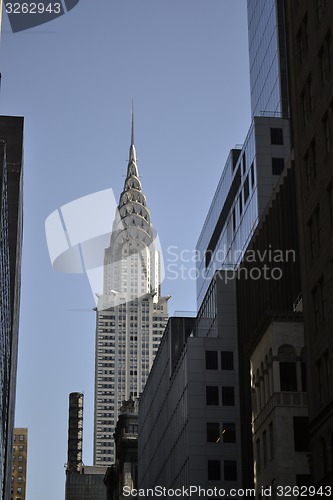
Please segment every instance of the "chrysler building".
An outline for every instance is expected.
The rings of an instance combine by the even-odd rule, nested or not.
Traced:
[[[104,260],[104,274],[103,295],[99,296],[97,308],[96,338],[95,379],[94,446],[94,465],[109,465],[115,462],[115,449],[113,435],[122,401],[132,398],[138,397],[143,390],[145,384],[168,319],[167,304],[169,297],[160,297],[160,254],[156,246],[156,236],[150,220],[150,214],[139,178],[134,141],[133,112],[132,113],[131,136],[127,174],[113,224],[109,247],[105,249]]]

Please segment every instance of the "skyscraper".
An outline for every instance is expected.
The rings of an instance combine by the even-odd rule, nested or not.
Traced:
[[[20,289],[22,234],[22,183],[23,123],[23,118],[2,116],[0,120],[0,231],[1,236],[0,247],[0,289],[1,301],[0,311],[1,315],[0,330],[0,470],[0,500],[10,499],[12,459],[12,452],[16,383]]]
[[[150,214],[139,178],[134,140],[133,112],[132,115],[131,140],[127,173],[113,224],[110,246],[105,250],[104,265],[104,287],[97,306],[95,381],[94,464],[99,465],[109,465],[115,461],[115,453],[113,436],[120,408],[124,400],[137,397],[142,392],[167,321],[167,297],[160,297],[160,256],[156,243],[156,235],[150,221]]]

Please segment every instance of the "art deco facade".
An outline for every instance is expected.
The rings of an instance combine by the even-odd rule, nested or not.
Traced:
[[[113,436],[120,408],[124,400],[137,397],[142,392],[167,321],[167,301],[169,297],[160,297],[160,255],[156,245],[156,236],[150,220],[150,214],[142,188],[138,172],[134,142],[132,121],[132,133],[127,174],[114,221],[110,245],[105,251],[104,272],[104,286],[103,295],[99,297],[97,309],[96,344],[95,403],[94,448],[94,465],[109,465],[115,461],[115,450]]]
[[[20,291],[22,232],[22,183],[23,125],[23,118],[1,116],[0,121],[0,227],[1,231],[0,252],[0,289],[1,299],[0,348],[0,494],[1,500],[10,498],[14,418],[16,387],[16,380]]]
[[[28,441],[28,428],[14,428],[14,439],[12,461],[12,470],[11,493],[11,500],[25,500],[26,496],[27,463]]]

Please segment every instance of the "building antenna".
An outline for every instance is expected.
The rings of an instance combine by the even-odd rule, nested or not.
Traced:
[[[131,112],[131,145],[134,145],[134,106],[133,99],[132,97]]]

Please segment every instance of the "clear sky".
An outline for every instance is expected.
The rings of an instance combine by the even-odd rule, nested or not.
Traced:
[[[95,314],[92,310],[95,304],[86,276],[58,273],[51,266],[46,243],[44,225],[49,214],[63,205],[88,194],[111,187],[118,199],[126,172],[130,135],[130,105],[133,97],[135,105],[135,138],[139,171],[154,225],[160,237],[168,277],[169,247],[179,255],[184,250],[186,260],[192,255],[218,181],[230,148],[243,141],[250,123],[250,110],[246,0],[80,0],[78,6],[60,18],[37,28],[13,34],[4,14],[0,54],[2,85],[0,97],[1,114],[25,116],[24,238],[16,425],[29,428],[28,477],[27,500],[58,500],[64,498],[65,468],[67,452],[68,393],[82,390],[85,395],[84,430],[84,463],[92,465]],[[196,309],[194,262],[178,262],[187,268],[175,281],[174,274],[162,283],[162,293],[173,296],[169,302],[170,312]]]

